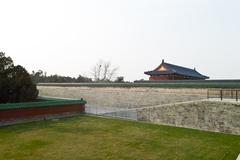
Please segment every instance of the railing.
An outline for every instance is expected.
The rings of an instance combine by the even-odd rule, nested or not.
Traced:
[[[207,92],[207,97],[208,99],[213,98],[218,98],[222,100],[225,99],[236,99],[234,100],[239,101],[239,97],[240,91],[239,89],[209,89]]]

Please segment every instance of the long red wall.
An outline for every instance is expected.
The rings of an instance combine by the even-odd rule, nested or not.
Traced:
[[[175,77],[169,76],[162,77],[156,76],[150,76],[149,79],[150,81],[154,81],[169,80],[196,80],[196,78],[194,79],[195,78],[190,78],[178,76],[173,76]]]
[[[12,120],[24,118],[32,118],[38,116],[54,115],[59,114],[75,112],[84,112],[85,110],[85,105],[76,104],[74,105],[54,106],[48,107],[36,108],[18,109],[1,110],[0,113],[0,121]]]
[[[155,76],[151,76],[150,75],[149,80],[153,81],[156,80],[156,81],[161,80],[172,80],[168,77],[161,77]]]

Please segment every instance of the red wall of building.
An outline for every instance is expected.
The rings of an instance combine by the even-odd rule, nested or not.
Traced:
[[[77,105],[72,105],[56,106],[50,107],[36,108],[18,109],[1,110],[0,113],[0,121],[11,120],[23,118],[29,118],[43,116],[50,115],[67,113],[72,112],[84,112],[85,110],[85,105],[75,104]]]
[[[154,76],[150,76],[149,79],[151,81],[165,80],[172,80],[168,77],[162,77]]]
[[[150,81],[154,81],[169,80],[196,80],[196,78],[185,77],[181,76],[173,75],[174,76],[170,75],[172,76],[164,76],[166,77],[160,76],[150,76],[149,79]]]

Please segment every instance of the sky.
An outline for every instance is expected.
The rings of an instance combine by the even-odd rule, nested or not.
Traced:
[[[92,69],[99,60],[107,61],[111,62],[112,67],[118,67],[117,76],[124,76],[126,80],[131,81],[141,79],[148,79],[148,76],[144,75],[144,71],[154,70],[161,62],[163,58],[166,62],[191,68],[195,68],[201,73],[211,77],[211,79],[240,79],[240,1],[238,0],[20,0],[0,0],[0,51],[4,52],[14,60],[15,64],[19,64],[25,67],[29,72],[40,69],[47,72],[48,75],[53,74],[76,77],[80,74],[86,76],[92,77]]]

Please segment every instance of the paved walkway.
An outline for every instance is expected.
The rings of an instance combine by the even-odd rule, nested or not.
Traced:
[[[222,100],[219,98],[211,98],[206,100],[209,100],[207,101],[221,102],[228,102],[240,104],[240,100],[236,101],[236,99],[229,99],[225,98]]]
[[[238,160],[240,160],[240,153],[237,159]]]

